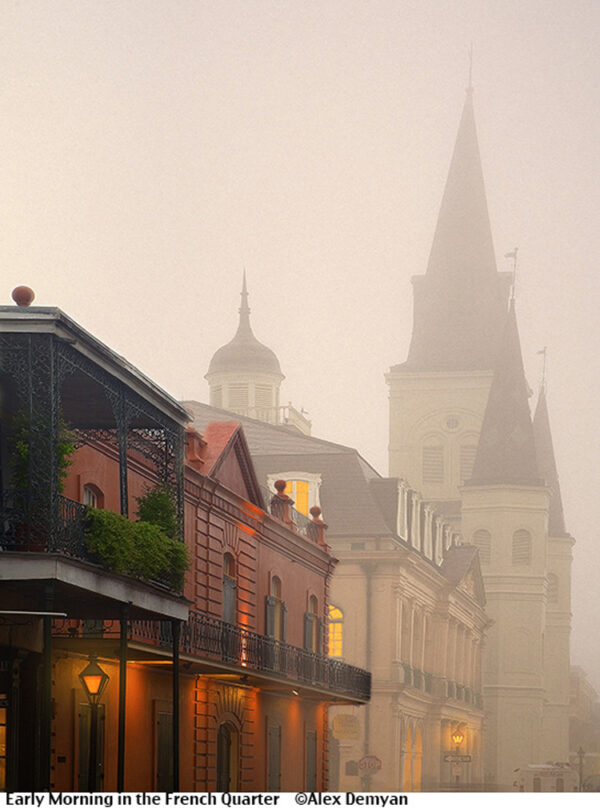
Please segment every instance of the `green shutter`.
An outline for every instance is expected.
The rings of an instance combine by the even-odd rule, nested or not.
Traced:
[[[275,612],[276,598],[268,594],[265,599],[265,634],[270,637],[274,637],[275,631]]]
[[[312,730],[306,732],[306,792],[316,792],[317,788],[317,732]]]
[[[273,792],[279,792],[281,785],[280,781],[281,737],[281,726],[270,726],[268,729],[268,779],[267,790]]]
[[[304,649],[311,651],[313,650],[312,645],[313,628],[314,614],[308,612],[304,614]]]

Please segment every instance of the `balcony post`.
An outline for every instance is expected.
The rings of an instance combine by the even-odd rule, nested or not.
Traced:
[[[128,432],[128,421],[126,403],[124,392],[120,390],[117,410],[116,414],[118,443],[119,447],[119,467],[120,489],[120,511],[122,516],[128,516],[128,486],[127,471],[128,461],[127,454]]]
[[[284,493],[288,482],[284,480],[278,480],[274,483],[277,493],[271,498],[271,514],[280,519],[291,529],[296,531],[296,527],[293,520],[292,513],[292,507],[294,502],[289,496]]]
[[[41,714],[39,738],[40,747],[39,764],[39,781],[37,791],[50,791],[50,777],[52,703],[52,617],[48,615],[42,618],[43,623],[42,630],[43,635],[40,710]],[[54,592],[53,581],[46,581],[44,596],[44,611],[49,613],[53,610]]]
[[[179,723],[180,678],[179,661],[180,631],[181,625],[179,620],[173,620],[171,624],[172,626],[172,664],[173,668],[172,693],[173,702],[172,711],[172,719],[173,723],[172,732],[173,779],[172,789],[175,793],[179,791],[179,771],[180,767],[179,754]]]
[[[117,776],[117,792],[124,792],[125,754],[125,735],[126,701],[127,660],[128,642],[128,626],[129,604],[122,604],[121,608],[120,625],[119,681],[118,727],[118,747]]]
[[[312,517],[312,522],[308,525],[309,537],[319,545],[323,549],[327,552],[329,552],[330,548],[326,541],[326,532],[328,525],[320,518],[321,514],[321,509],[317,506],[310,507],[310,513]]]

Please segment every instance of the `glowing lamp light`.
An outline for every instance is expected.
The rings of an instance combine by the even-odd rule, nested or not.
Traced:
[[[451,738],[453,742],[456,746],[460,746],[464,740],[464,735],[462,731],[458,727],[451,733]]]
[[[97,704],[99,701],[109,680],[109,676],[97,663],[95,657],[92,657],[84,670],[78,675],[90,704]]]

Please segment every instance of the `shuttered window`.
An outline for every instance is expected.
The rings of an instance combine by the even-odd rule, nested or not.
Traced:
[[[460,475],[461,485],[471,479],[477,449],[476,445],[462,445],[460,448]]]
[[[267,790],[271,792],[276,792],[280,791],[281,767],[281,726],[269,726],[268,731],[268,775]]]
[[[306,778],[305,791],[312,793],[317,792],[317,736],[316,731],[310,730],[306,732]]]
[[[442,446],[425,446],[423,449],[423,481],[429,483],[443,483],[444,479],[444,459]]]
[[[173,716],[171,712],[160,711],[157,715],[156,740],[157,746],[157,751],[156,790],[159,792],[170,792],[173,788]]]
[[[233,410],[240,409],[248,409],[248,386],[245,384],[230,384],[228,390],[229,399],[228,408]]]
[[[473,544],[478,548],[480,561],[481,565],[486,565],[490,564],[491,558],[491,534],[485,530],[477,530],[473,536]]]
[[[236,591],[235,568],[235,562],[233,556],[228,553],[224,555],[223,566],[223,602],[222,617],[223,621],[232,624],[236,623]]]
[[[255,385],[255,407],[261,409],[267,409],[273,407],[273,388],[268,385]]]
[[[512,561],[513,565],[528,565],[531,563],[532,543],[531,534],[525,530],[518,530],[513,534],[512,551]]]

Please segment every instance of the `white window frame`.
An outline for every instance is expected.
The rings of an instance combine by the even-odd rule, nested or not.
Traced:
[[[320,488],[322,479],[320,473],[314,473],[298,471],[284,471],[276,473],[272,473],[267,476],[267,486],[272,493],[276,493],[275,482],[280,479],[288,482],[299,481],[308,483],[309,488],[308,495],[308,509],[316,506],[321,507],[320,502]]]

